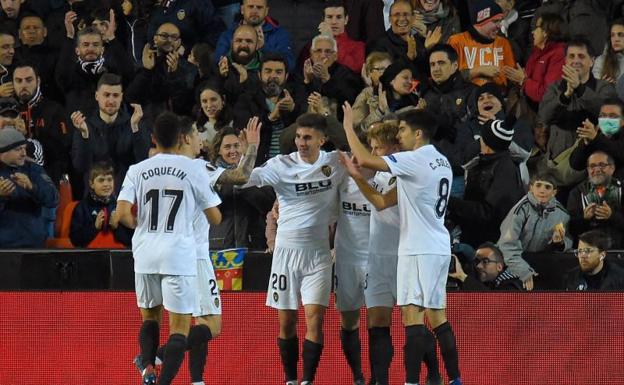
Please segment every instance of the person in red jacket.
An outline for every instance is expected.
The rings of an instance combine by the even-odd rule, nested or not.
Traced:
[[[562,42],[562,26],[564,21],[559,15],[551,13],[545,13],[538,18],[532,33],[534,46],[531,52],[524,70],[518,65],[516,68],[510,67],[504,67],[503,71],[508,80],[521,87],[524,93],[528,98],[535,110],[537,110],[537,105],[542,99],[549,85],[560,79],[562,75],[562,68],[565,63],[565,43]]]
[[[342,1],[340,0],[329,0],[324,5],[322,22],[319,24],[318,29],[321,34],[332,36],[336,41],[338,48],[338,55],[337,62],[360,75],[365,59],[365,43],[360,41],[353,40],[346,32],[346,26],[349,19]],[[310,56],[309,52],[311,44],[310,42],[301,52],[298,59],[299,67],[303,69],[303,64]]]

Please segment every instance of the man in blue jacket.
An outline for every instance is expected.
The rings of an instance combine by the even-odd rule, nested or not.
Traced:
[[[26,155],[26,138],[19,132],[12,128],[5,128],[0,131],[0,248],[29,248],[43,247],[47,234],[44,222],[41,215],[43,208],[55,208],[58,203],[58,192],[43,168],[29,160]]]
[[[264,44],[261,50],[262,53],[278,53],[284,56],[288,63],[288,69],[290,73],[294,70],[295,60],[291,45],[291,40],[287,31],[274,20],[268,16],[269,8],[266,0],[243,0],[241,7],[241,13],[242,17],[241,24],[247,24],[260,29],[264,39]],[[218,62],[221,57],[227,55],[230,51],[234,32],[237,26],[235,25],[220,34],[214,54],[215,62]]]

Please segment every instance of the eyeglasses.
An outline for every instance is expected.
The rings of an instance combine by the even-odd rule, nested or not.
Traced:
[[[587,168],[590,170],[594,170],[598,169],[603,170],[610,166],[612,166],[612,164],[608,163],[598,163],[596,164],[588,164]]]
[[[373,71],[378,72],[382,72],[386,70],[388,68],[386,67],[373,67],[371,68],[371,72]]]
[[[577,249],[573,250],[573,252],[576,257],[587,256],[588,256],[595,251],[599,251],[598,250],[597,248],[585,248],[583,249]]]
[[[491,260],[488,258],[476,258],[473,263],[474,263],[475,266],[477,266],[481,264],[486,265],[490,263],[497,263],[499,262],[495,260]]]
[[[154,35],[164,40],[167,40],[176,41],[180,39],[180,36],[176,34],[160,33],[158,33]]]

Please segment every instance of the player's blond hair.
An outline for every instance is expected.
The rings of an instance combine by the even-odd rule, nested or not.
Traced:
[[[398,144],[397,133],[398,135],[398,121],[394,120],[389,120],[372,124],[367,132],[367,140],[370,145],[371,140],[374,139],[384,144],[391,145]]]

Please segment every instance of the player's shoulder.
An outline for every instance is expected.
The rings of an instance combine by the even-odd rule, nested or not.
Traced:
[[[298,157],[296,152],[288,154],[281,154],[267,160],[261,167],[265,167],[290,168],[298,166]]]

